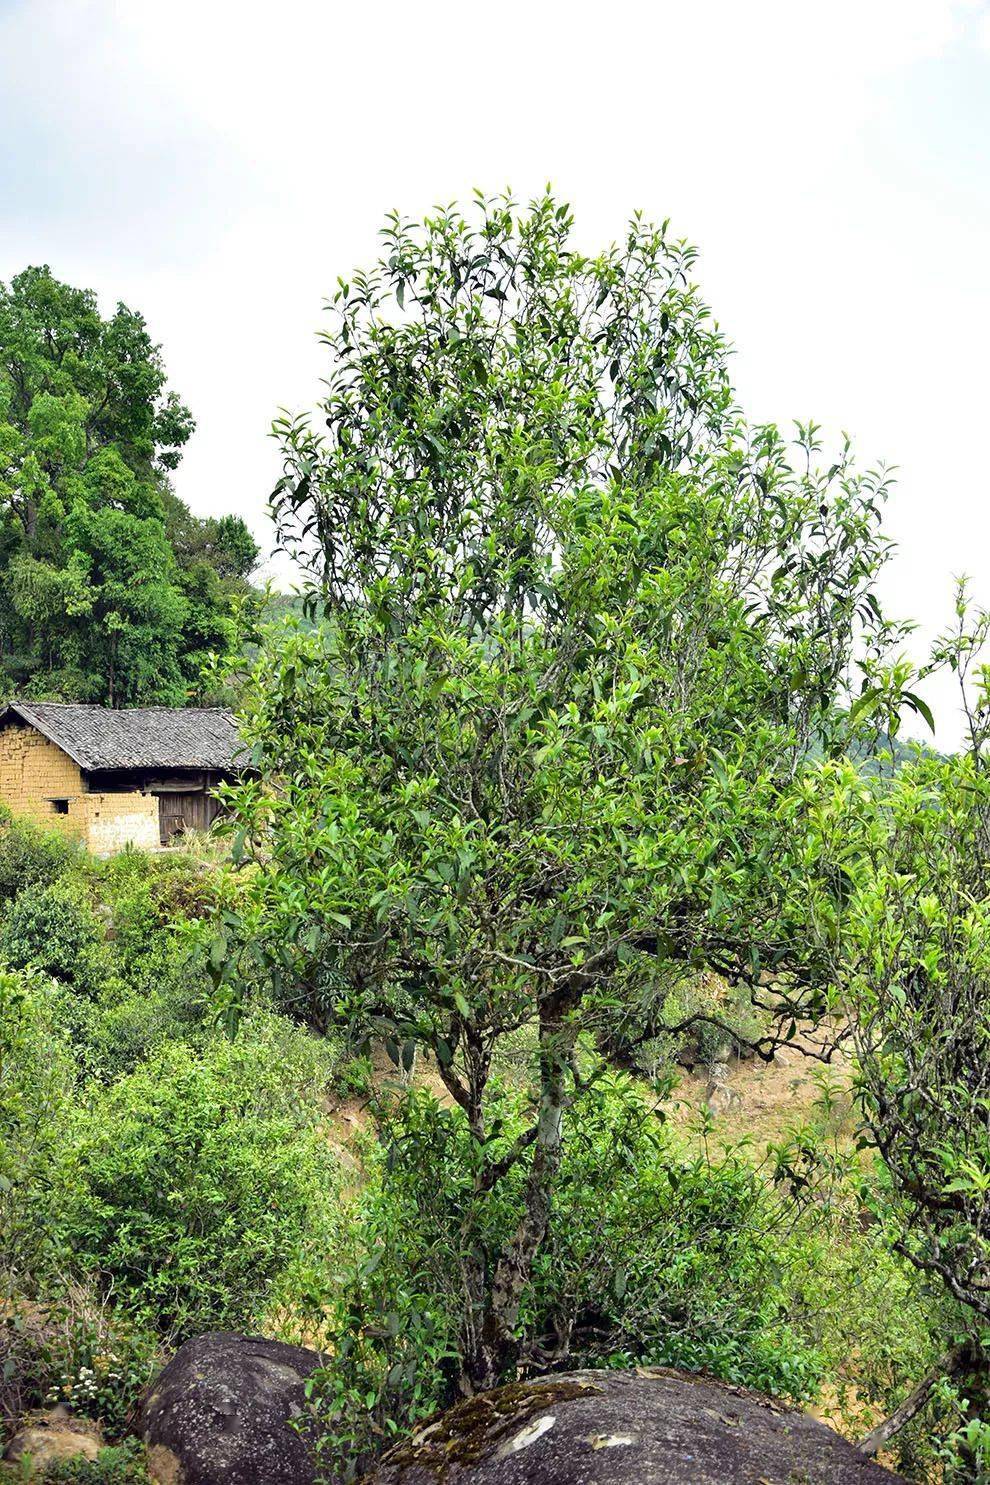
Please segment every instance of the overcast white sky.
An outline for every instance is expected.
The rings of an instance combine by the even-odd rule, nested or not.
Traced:
[[[337,276],[372,257],[376,230],[389,207],[414,216],[436,202],[509,185],[524,199],[550,180],[575,206],[581,243],[592,250],[617,236],[631,208],[664,218],[702,247],[699,282],[736,347],[736,384],[752,418],[809,418],[852,432],[864,458],[884,458],[901,469],[889,527],[902,548],[887,586],[888,603],[937,630],[948,616],[952,575],[965,571],[990,604],[990,476],[986,458],[990,331],[990,0],[612,0],[607,6],[504,0],[497,7],[423,0],[418,5],[202,0],[0,0],[0,279],[31,263],[49,262],[60,277],[142,310],[164,348],[172,382],[192,407],[199,426],[176,480],[179,492],[198,513],[239,510],[267,542],[264,508],[277,463],[266,431],[278,406],[303,407],[316,398],[322,360],[313,335]],[[946,696],[939,740],[948,744],[956,728]]]

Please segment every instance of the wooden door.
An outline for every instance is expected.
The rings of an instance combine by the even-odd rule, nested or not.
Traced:
[[[160,838],[162,844],[166,845],[189,830],[207,831],[221,809],[218,801],[208,792],[201,790],[193,792],[168,792],[159,795]]]

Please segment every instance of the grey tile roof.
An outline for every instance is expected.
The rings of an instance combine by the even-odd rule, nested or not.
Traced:
[[[248,760],[231,712],[217,708],[187,709],[156,707],[119,710],[93,705],[13,702],[0,715],[0,727],[15,714],[45,735],[86,771],[137,768],[168,768],[234,772]]]

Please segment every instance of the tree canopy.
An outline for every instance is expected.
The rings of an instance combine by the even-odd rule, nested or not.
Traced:
[[[208,654],[226,655],[239,643],[234,603],[257,559],[257,547],[240,517],[200,520],[172,493],[168,481],[194,428],[191,414],[168,384],[161,355],[140,315],[120,304],[108,319],[101,316],[94,293],[68,286],[44,267],[27,269],[0,290],[0,655],[7,689],[42,697],[126,704],[149,703],[179,704],[195,689]]]

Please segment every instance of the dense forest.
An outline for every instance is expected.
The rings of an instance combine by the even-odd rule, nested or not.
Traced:
[[[208,693],[211,658],[237,653],[254,604],[248,579],[258,560],[258,547],[240,516],[195,517],[168,484],[195,425],[189,411],[167,386],[161,355],[140,315],[119,304],[112,317],[102,318],[93,293],[60,283],[47,268],[29,268],[0,289],[0,662],[4,690],[28,697],[121,705],[180,704]]]
[[[225,792],[222,825],[160,853],[93,860],[64,838],[7,816],[0,823],[0,1415],[10,1434],[29,1411],[61,1405],[99,1426],[100,1452],[50,1468],[52,1480],[144,1481],[151,1461],[134,1432],[137,1405],[165,1361],[191,1338],[224,1329],[319,1349],[299,1419],[327,1481],[357,1480],[433,1413],[502,1385],[577,1369],[682,1368],[813,1410],[863,1451],[917,1482],[990,1480],[990,1037],[986,617],[960,588],[951,625],[920,668],[904,658],[907,626],[882,612],[876,585],[891,552],[882,519],[892,480],[808,422],[793,436],[744,420],[729,377],[729,347],[695,284],[693,248],[637,216],[622,243],[590,258],[575,247],[570,209],[549,195],[525,207],[501,197],[385,225],[380,261],[340,283],[323,338],[329,363],[317,412],[276,422],[284,469],[272,497],[275,542],[305,573],[305,594],[256,631],[255,546],[241,520],[193,517],[167,483],[193,427],[137,314],[101,319],[93,298],[28,269],[0,300],[4,670],[21,692],[130,705],[232,687],[253,769]],[[953,671],[967,700],[967,738],[948,757],[900,740],[903,718],[930,719],[923,684],[936,668]]]

